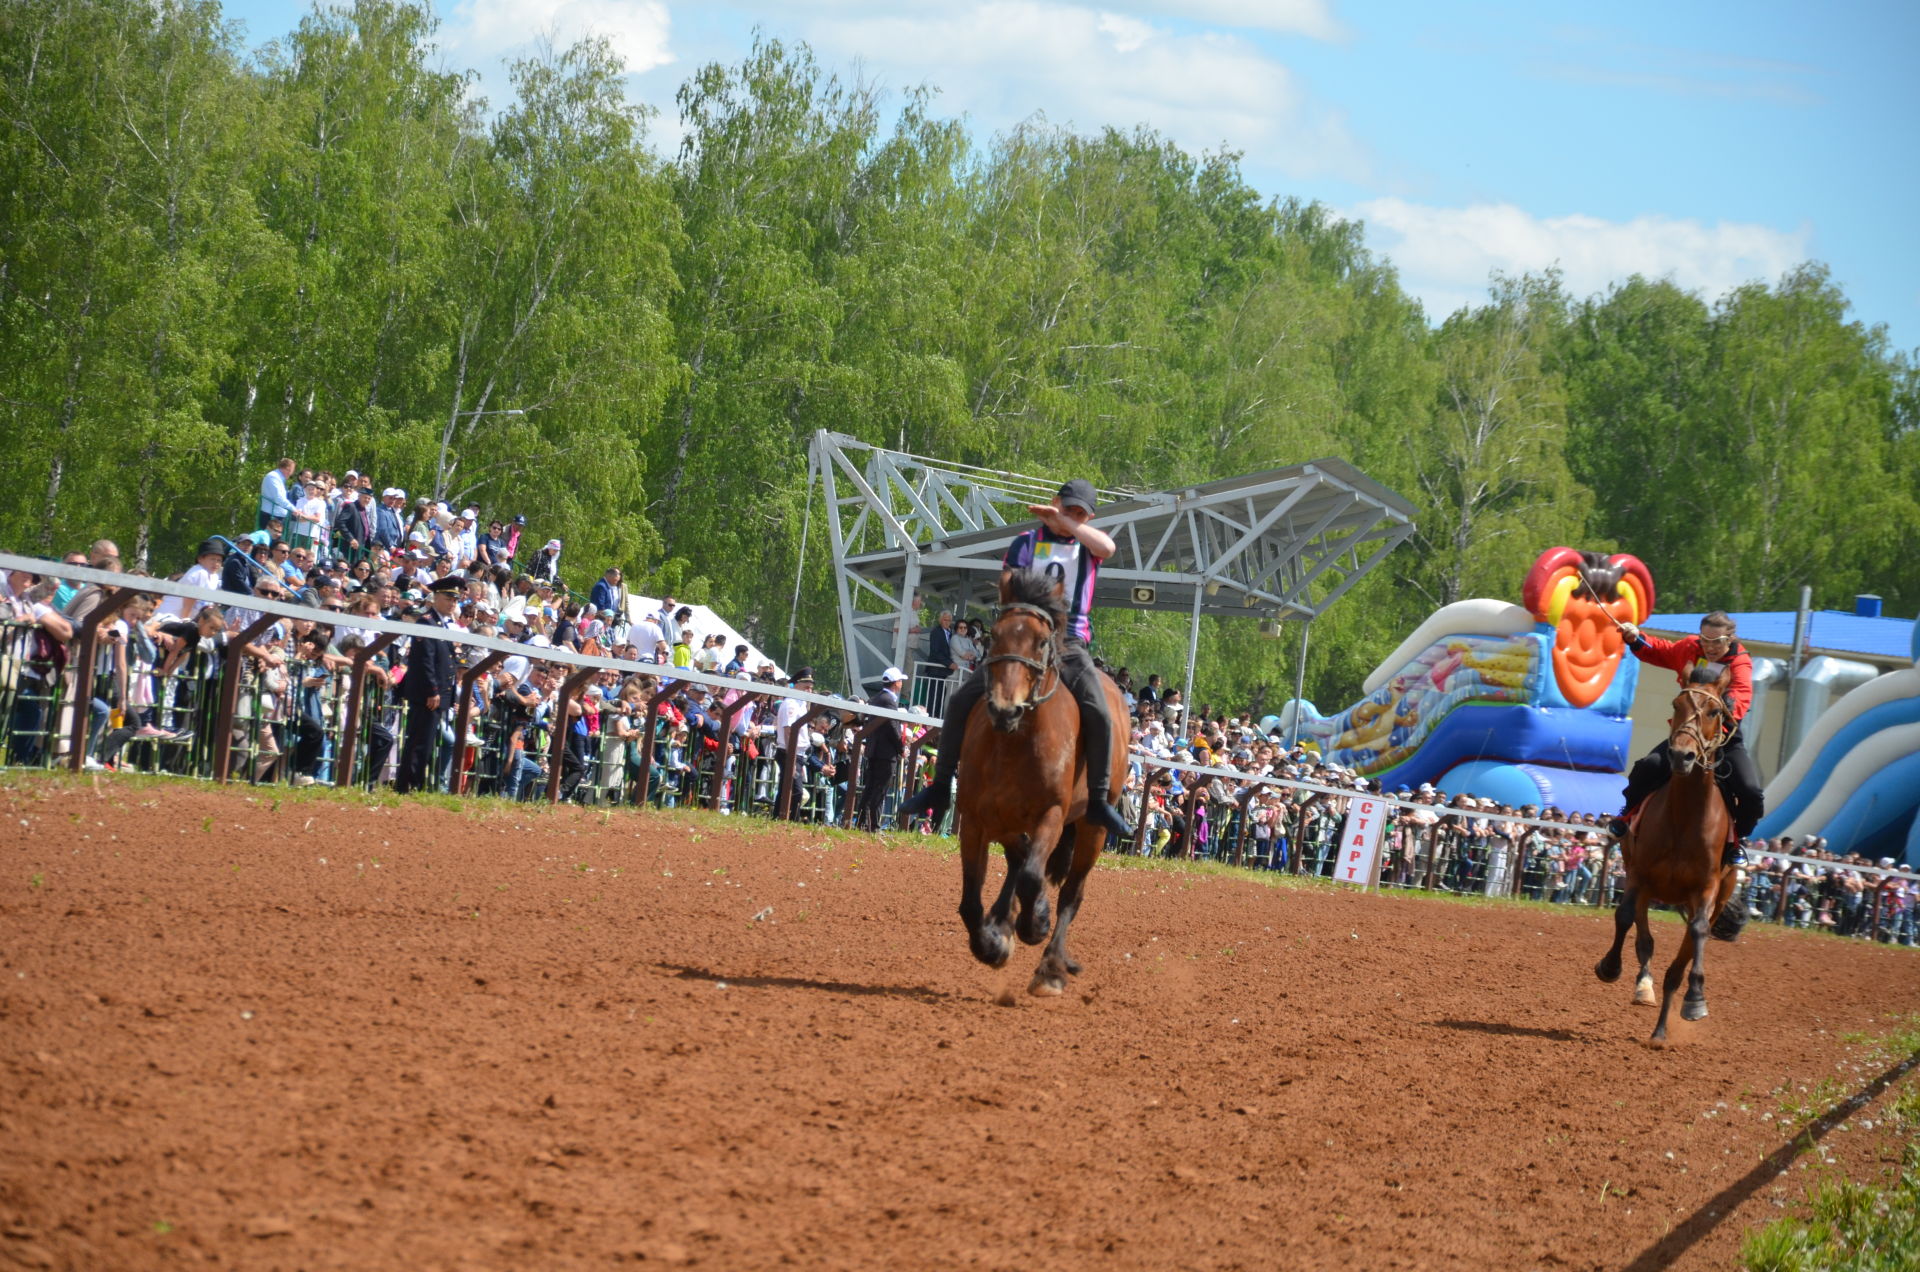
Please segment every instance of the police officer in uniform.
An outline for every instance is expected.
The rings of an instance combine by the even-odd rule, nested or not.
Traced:
[[[455,674],[452,648],[444,638],[422,634],[410,638],[406,672],[399,695],[407,707],[404,736],[395,782],[396,793],[406,794],[427,785],[433,741],[439,730],[440,711],[452,705],[455,693]],[[451,575],[435,580],[430,586],[432,609],[419,613],[416,620],[425,628],[447,629],[463,584],[459,577]]]

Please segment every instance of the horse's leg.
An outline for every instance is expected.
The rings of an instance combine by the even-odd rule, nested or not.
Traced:
[[[1014,925],[1012,912],[1016,897],[1016,887],[1018,875],[1027,858],[1029,839],[1023,835],[1002,844],[1007,870],[999,893],[985,918],[985,925],[995,933],[1001,954],[994,966],[1003,966],[1010,950],[1009,941]]]
[[[1636,954],[1638,965],[1633,1001],[1638,1005],[1654,1006],[1656,1001],[1650,969],[1650,963],[1654,950],[1654,941],[1649,920],[1649,898],[1641,891],[1637,890],[1635,911],[1636,935]]]
[[[1047,895],[1044,867],[1062,830],[1063,813],[1056,808],[1044,817],[1039,828],[1027,840],[1027,850],[1017,869],[1009,858],[1009,881],[1014,886],[1020,907],[1016,933],[1024,944],[1034,945],[1046,940],[1052,927],[1051,908]]]
[[[1664,974],[1659,1015],[1652,1037],[1656,1041],[1664,1041],[1667,1037],[1667,1024],[1672,1000],[1683,976],[1683,969],[1694,959],[1698,944],[1695,933],[1701,907],[1696,898],[1696,904],[1686,913],[1686,933],[1675,957]]]
[[[1689,929],[1688,938],[1692,944],[1692,958],[1687,980],[1687,991],[1683,1002],[1682,1017],[1690,1022],[1704,1019],[1708,1014],[1704,991],[1704,960],[1719,881],[1717,877],[1698,901],[1688,925]],[[1674,977],[1670,970],[1669,979]]]
[[[983,831],[977,829],[979,818],[963,818],[960,827],[963,885],[960,913],[968,932],[970,948],[976,959],[992,967],[1002,967],[1010,955],[1010,945],[1002,928],[985,920],[981,895],[987,869],[991,846]]]
[[[1066,975],[1079,975],[1083,967],[1068,953],[1066,946],[1067,931],[1083,897],[1085,881],[1103,849],[1106,831],[1083,820],[1073,829],[1075,846],[1073,857],[1059,891],[1053,936],[1030,985],[1029,992],[1037,996],[1056,996],[1064,992]]]
[[[1606,983],[1612,983],[1618,980],[1622,969],[1622,951],[1627,931],[1633,923],[1637,902],[1637,891],[1630,879],[1615,909],[1615,933],[1611,946],[1594,969],[1597,978]]]

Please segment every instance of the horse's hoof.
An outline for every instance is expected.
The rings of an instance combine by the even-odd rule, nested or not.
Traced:
[[[1029,995],[1036,997],[1059,997],[1064,993],[1065,983],[1061,977],[1037,971],[1028,988]]]
[[[1594,973],[1599,980],[1605,983],[1614,983],[1620,978],[1622,967],[1620,960],[1603,958],[1594,968]]]
[[[1651,979],[1637,981],[1634,989],[1633,1000],[1634,1004],[1644,1006],[1656,1006],[1658,1001]]]
[[[1682,1014],[1683,1019],[1690,1021],[1702,1020],[1708,1016],[1707,1004],[1703,1001],[1697,1002],[1683,1002]]]
[[[993,968],[1003,967],[1010,957],[1011,947],[1005,936],[991,929],[982,929],[974,935],[970,943],[970,948],[977,960]]]

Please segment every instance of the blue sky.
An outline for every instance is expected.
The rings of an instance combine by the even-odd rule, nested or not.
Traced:
[[[609,37],[634,69],[632,95],[660,108],[663,141],[677,136],[672,95],[695,66],[742,56],[757,25],[780,39],[807,41],[827,67],[893,88],[934,84],[945,112],[964,115],[983,137],[1036,113],[1084,129],[1144,122],[1193,149],[1239,149],[1247,178],[1263,192],[1317,198],[1367,223],[1369,244],[1390,257],[1435,319],[1484,295],[1488,273],[1561,267],[1579,295],[1636,272],[1668,276],[1711,297],[1811,258],[1827,262],[1863,322],[1885,325],[1896,349],[1920,346],[1920,253],[1912,223],[1920,186],[1910,148],[1920,117],[1920,78],[1910,68],[1920,44],[1920,3],[1458,3],[1449,5],[1311,0],[1113,0],[1109,4],[1043,0],[442,0],[440,41],[447,64],[478,69],[490,97],[505,96],[501,63],[543,32],[566,40],[591,29]],[[227,11],[257,44],[292,30],[307,6],[285,0],[229,0]]]

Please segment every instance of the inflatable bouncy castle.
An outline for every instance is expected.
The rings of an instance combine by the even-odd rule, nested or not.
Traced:
[[[1920,865],[1920,620],[1916,620],[1910,637],[1914,666],[1889,672],[1852,690],[1824,712],[1765,791],[1767,811],[1755,832],[1762,837],[1822,835],[1833,850],[1889,859],[1898,864]]]
[[[1513,805],[1550,804],[1570,812],[1612,813],[1620,806],[1631,731],[1630,710],[1639,664],[1628,655],[1617,622],[1644,623],[1654,610],[1652,575],[1636,557],[1555,547],[1539,556],[1523,582],[1521,606],[1483,598],[1458,602],[1436,611],[1367,678],[1363,699],[1336,715],[1322,716],[1309,703],[1289,702],[1278,719],[1319,751],[1325,760],[1379,780],[1387,790],[1429,782],[1450,795],[1469,794]]]

